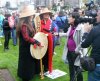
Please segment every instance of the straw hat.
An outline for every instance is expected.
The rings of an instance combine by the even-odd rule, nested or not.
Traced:
[[[20,11],[20,15],[19,18],[21,18],[34,15],[35,13],[34,7],[31,5],[26,5],[25,7],[24,5]]]
[[[39,14],[41,15],[45,13],[49,13],[52,14],[52,12],[47,8],[43,8],[41,13]]]
[[[41,44],[43,47],[36,46],[38,47],[36,48],[34,48],[32,44],[30,47],[30,50],[32,57],[36,59],[40,59],[43,58],[47,50],[48,44],[48,42],[47,35],[41,32],[39,32],[35,34],[34,39],[38,40]]]

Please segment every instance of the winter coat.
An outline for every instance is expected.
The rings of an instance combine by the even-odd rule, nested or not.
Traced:
[[[83,49],[79,47],[79,45],[81,42],[83,33],[83,29],[84,25],[80,24],[76,27],[74,34],[73,35],[74,42],[75,40],[76,47],[75,51],[78,51],[83,55],[87,54],[82,50],[86,50],[88,49]],[[67,42],[70,32],[71,28],[70,26],[67,32],[68,33],[59,33],[60,38],[61,37],[65,36],[63,37],[66,37],[65,45],[64,48],[62,58],[65,63],[68,63],[67,56],[68,51],[67,44],[68,40]],[[80,56],[77,56],[77,57],[75,61],[74,65],[79,66],[80,66]]]
[[[28,40],[24,38],[22,34],[23,33],[21,30],[19,38],[19,53],[18,68],[18,76],[23,79],[30,80],[32,79],[35,74],[39,74],[40,72],[40,61],[35,59],[35,58],[32,57],[30,51],[30,47],[31,43],[28,41],[26,41]],[[33,38],[32,33],[31,34],[28,30],[24,30],[27,31],[29,37],[32,38]]]

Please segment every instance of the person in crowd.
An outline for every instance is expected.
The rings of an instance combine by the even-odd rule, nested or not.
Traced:
[[[55,20],[58,27],[58,32],[65,32],[65,29],[67,31],[68,27],[67,27],[67,23],[68,23],[67,16],[65,16],[65,12],[64,11],[60,11],[57,17],[56,17],[56,20]],[[57,45],[60,45],[60,37],[58,36],[58,38],[57,38],[58,41],[57,41]],[[66,29],[67,28],[67,29]]]
[[[38,6],[37,9],[37,13],[41,13],[42,9],[41,6]]]
[[[52,58],[54,50],[54,37],[52,33],[56,32],[56,28],[53,21],[50,19],[50,15],[53,13],[47,8],[44,8],[40,14],[41,22],[41,32],[42,32],[48,35],[48,48],[46,53],[44,57],[43,58],[44,71],[48,71],[49,69],[49,72],[52,72]]]
[[[80,17],[84,17],[85,15],[85,14],[84,10],[80,9],[79,8],[78,12],[80,15]]]
[[[100,81],[100,42],[99,44],[100,40],[100,10],[98,10],[96,18],[97,24],[97,25],[92,28],[92,26],[88,24],[84,26],[84,30],[85,32],[83,36],[83,41],[81,45],[83,48],[87,48],[87,47],[91,46],[92,48],[90,55],[95,61],[96,65],[95,69],[93,70],[95,71],[89,71],[88,74],[88,81]]]
[[[79,7],[75,7],[73,10],[73,12],[79,12],[80,8]]]
[[[59,32],[63,32],[63,30],[66,18],[67,18],[65,15],[64,11],[60,11],[57,17],[56,16],[56,20],[55,20],[59,30]]]
[[[3,21],[5,18],[2,11],[1,13],[0,11],[0,37],[4,36],[3,35]]]
[[[35,13],[34,9],[31,5],[27,5],[23,7],[20,12],[19,20],[19,24],[17,28],[17,34],[19,38],[19,52],[18,67],[18,72],[17,72],[19,77],[23,80],[21,81],[30,81],[33,77],[35,74],[39,74],[40,72],[40,67],[38,66],[39,62],[39,61],[32,57],[30,51],[30,46],[31,44],[39,46],[41,45],[41,43],[34,39],[33,40],[33,36],[34,36],[36,32],[34,28],[32,23],[33,21],[33,16]]]
[[[56,32],[58,32],[58,27],[55,20],[55,14],[52,14],[51,17],[51,19],[53,23],[52,22],[52,27],[55,27],[56,28]],[[54,38],[54,50],[55,48],[58,44],[59,42],[58,38],[60,37],[58,36],[53,36]],[[56,52],[53,53],[56,55]]]
[[[15,26],[16,28],[19,22],[19,16],[18,12],[16,12],[15,21]]]
[[[60,37],[64,36],[62,37],[68,37],[66,39],[66,43],[65,44],[63,53],[62,58],[64,61],[64,62],[69,64],[69,71],[70,77],[70,81],[74,81],[72,80],[74,79],[77,72],[79,72],[77,71],[81,69],[80,61],[79,57],[80,59],[80,55],[78,50],[81,49],[80,52],[80,53],[84,54],[81,52],[83,52],[81,48],[79,48],[79,44],[81,43],[81,38],[83,33],[82,32],[82,28],[79,22],[79,17],[80,17],[78,12],[72,12],[69,17],[68,20],[69,25],[70,23],[70,27],[69,27],[67,32],[66,33],[60,32],[62,33],[54,33],[54,35],[59,35]],[[81,71],[77,76],[77,78],[76,76],[77,81],[83,81],[83,76]]]
[[[16,46],[17,44],[16,29],[15,24],[16,13],[14,11],[12,14],[8,19],[11,30],[11,36],[13,41],[13,45]]]
[[[70,25],[69,23],[68,25],[68,19],[67,17],[64,24],[63,31],[66,33],[67,32]]]
[[[3,21],[3,30],[5,39],[4,44],[4,51],[8,50],[9,48],[9,44],[10,36],[11,32],[10,34],[11,29],[9,25],[8,19],[10,16],[10,14],[5,14],[5,19]]]

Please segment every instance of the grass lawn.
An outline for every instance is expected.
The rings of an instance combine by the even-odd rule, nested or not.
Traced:
[[[13,46],[12,44],[12,40],[10,40],[10,47],[9,45],[10,50],[9,50],[5,52],[4,53],[3,46],[4,45],[0,46],[0,68],[8,68],[11,73],[11,74],[14,78],[16,81],[22,81],[17,77],[17,73],[18,59],[18,44],[17,46]],[[53,68],[56,69],[57,69],[67,72],[67,75],[63,76],[53,80],[48,78],[49,77],[45,77],[44,80],[41,80],[44,81],[69,81],[69,80],[68,65],[64,64],[61,58],[62,56],[62,54],[64,46],[64,41],[66,40],[63,39],[61,40],[62,44],[61,45],[56,47],[55,50],[55,51],[57,54],[53,56]],[[32,81],[41,81],[40,75],[36,75]],[[84,73],[84,81],[87,81],[87,75],[88,74]],[[3,45],[4,39],[2,38],[0,38],[0,40],[2,43]]]

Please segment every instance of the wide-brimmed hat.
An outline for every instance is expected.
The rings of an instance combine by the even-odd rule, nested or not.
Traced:
[[[43,8],[41,13],[39,14],[41,15],[47,13],[53,14],[52,13],[48,8]]]
[[[47,35],[41,32],[39,32],[35,34],[34,39],[38,40],[41,44],[41,47],[39,46],[38,45],[35,49],[33,45],[30,46],[30,52],[33,58],[38,59],[42,59],[46,53],[48,45],[48,42]]]
[[[35,13],[34,7],[31,5],[26,5],[22,7],[20,11],[19,18],[21,18],[34,15]]]

